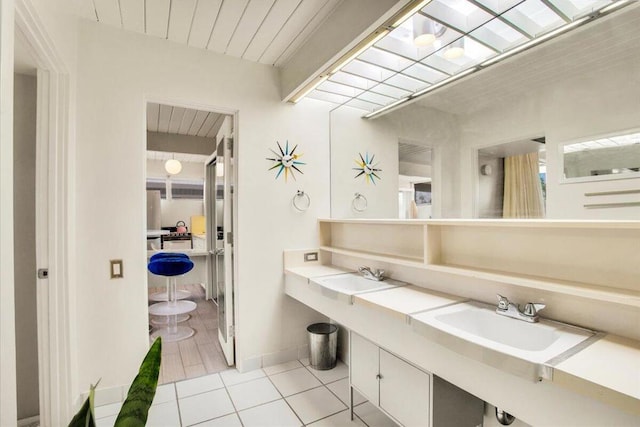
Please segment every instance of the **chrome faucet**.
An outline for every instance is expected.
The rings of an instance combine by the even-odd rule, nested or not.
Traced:
[[[372,271],[369,267],[363,266],[362,266],[358,268],[358,271],[362,274],[364,278],[371,280],[378,281],[383,281],[384,279],[384,270],[376,269]]]
[[[523,311],[520,311],[519,305],[512,303],[505,297],[499,294],[497,295],[499,302],[495,313],[502,315],[533,323],[539,321],[538,312],[546,307],[546,304],[532,303],[530,302],[526,304]]]

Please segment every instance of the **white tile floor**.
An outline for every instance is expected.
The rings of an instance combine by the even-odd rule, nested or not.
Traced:
[[[360,395],[354,393],[356,417],[351,422],[348,407],[348,367],[341,362],[331,371],[318,371],[308,366],[308,359],[280,364],[242,374],[235,369],[159,386],[148,417],[147,426],[154,427],[206,426],[211,427],[298,427],[302,426],[325,427],[396,427],[393,422]],[[122,402],[96,407],[97,427],[112,427]]]

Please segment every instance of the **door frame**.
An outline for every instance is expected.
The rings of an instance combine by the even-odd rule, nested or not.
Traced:
[[[147,148],[146,137],[146,111],[148,103],[155,103],[217,113],[233,116],[233,148],[234,156],[233,179],[235,184],[232,208],[233,212],[232,217],[233,225],[232,229],[234,254],[233,261],[233,317],[234,333],[233,337],[235,358],[237,361],[237,351],[236,338],[238,334],[238,319],[239,295],[238,286],[239,282],[238,253],[239,232],[238,231],[238,175],[239,119],[239,111],[234,109],[227,108],[208,104],[196,101],[188,101],[183,98],[178,98],[148,94],[144,94],[142,101],[142,106],[144,129],[141,129],[145,142],[142,146],[142,151],[141,155],[142,159],[143,174],[146,178],[146,152]],[[143,228],[140,235],[144,235],[146,228],[146,215],[143,215]],[[147,209],[143,199],[141,203],[142,208]],[[215,151],[210,159],[216,156]],[[144,254],[146,255],[146,243]]]
[[[69,420],[75,404],[72,392],[72,382],[74,378],[72,358],[70,286],[70,233],[73,216],[69,190],[72,184],[74,163],[71,151],[70,124],[70,80],[68,71],[30,0],[15,0],[14,29],[20,32],[37,63],[36,166],[36,242],[36,256],[37,268],[48,268],[48,279],[37,279],[37,312],[40,425],[65,425]]]

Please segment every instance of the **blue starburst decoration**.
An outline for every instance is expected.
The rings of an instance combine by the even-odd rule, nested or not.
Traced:
[[[378,163],[374,163],[375,155],[372,155],[370,159],[367,151],[364,156],[359,152],[359,161],[357,158],[355,161],[358,167],[352,169],[359,172],[354,178],[364,175],[367,182],[371,182],[375,185],[376,184],[375,179],[381,180],[380,176],[375,172],[380,172],[383,170],[378,168],[377,169]]]
[[[279,168],[275,178],[277,179],[284,171],[285,183],[287,180],[290,174],[296,181],[294,170],[303,175],[303,173],[298,166],[307,164],[297,160],[303,155],[295,153],[299,145],[295,145],[290,151],[287,139],[284,150],[277,140],[277,142],[279,153],[271,149],[269,150],[276,156],[266,159],[276,163],[268,170]]]

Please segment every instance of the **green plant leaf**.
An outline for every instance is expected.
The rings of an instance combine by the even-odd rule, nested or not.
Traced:
[[[149,409],[155,395],[158,379],[161,361],[161,339],[159,336],[152,345],[141,365],[139,371],[130,388],[126,399],[115,422],[115,427],[130,427],[145,426]]]
[[[95,390],[100,381],[100,379],[95,385],[91,385],[90,388],[89,395],[78,412],[74,417],[69,424],[69,427],[95,427],[94,404],[94,400]]]

